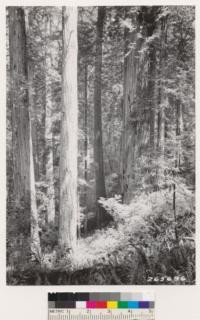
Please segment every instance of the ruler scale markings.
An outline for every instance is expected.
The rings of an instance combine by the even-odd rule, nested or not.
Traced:
[[[127,320],[134,318],[145,319],[152,319],[153,315],[153,311],[147,310],[144,314],[144,309],[141,313],[141,309],[130,312],[130,310],[126,310],[126,313],[124,313],[125,309],[123,312],[120,310],[105,310],[108,312],[101,314],[103,313],[97,314],[99,313],[96,313],[98,310],[94,310],[90,311],[89,313],[85,313],[81,314],[79,309],[79,313],[72,313],[74,312],[73,308],[72,310],[58,309],[59,314],[58,312],[57,317],[56,314],[51,315],[51,312],[50,315],[49,319],[55,320],[53,319],[60,320],[80,320],[78,319],[96,320],[100,319],[101,320],[116,320],[120,319]],[[117,313],[112,311],[121,311]],[[94,314],[93,311],[95,311],[96,312]]]

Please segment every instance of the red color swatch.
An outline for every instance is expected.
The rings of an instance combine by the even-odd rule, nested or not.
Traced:
[[[107,302],[105,301],[97,301],[96,304],[96,308],[103,308],[101,309],[106,308],[107,308]]]

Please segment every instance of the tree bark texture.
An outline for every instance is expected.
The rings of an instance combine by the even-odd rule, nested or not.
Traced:
[[[124,97],[123,120],[122,155],[122,195],[123,201],[127,203],[131,201],[135,194],[143,189],[145,184],[154,185],[150,173],[148,181],[144,181],[143,177],[147,176],[148,168],[140,163],[150,164],[152,160],[155,150],[155,124],[156,104],[157,106],[155,91],[156,67],[156,54],[154,41],[151,41],[147,46],[146,40],[153,35],[156,25],[156,17],[157,7],[141,7],[136,22],[137,26],[135,31],[131,32],[125,29],[125,47],[124,70]]]
[[[46,74],[45,89],[46,91],[45,96],[46,100],[45,121],[45,140],[46,144],[45,149],[46,175],[47,189],[47,199],[48,197],[47,206],[47,219],[48,223],[54,223],[55,219],[55,201],[54,178],[53,155],[53,141],[52,122],[53,112],[52,89],[52,83],[51,79],[52,65],[52,59],[51,44],[48,39],[51,37],[51,17],[47,16],[46,27],[46,46],[45,50],[46,50],[45,54]]]
[[[32,254],[39,258],[40,252],[40,243],[38,231],[38,219],[35,192],[35,181],[33,163],[32,142],[30,118],[30,111],[28,90],[31,88],[27,86],[28,80],[28,69],[26,49],[26,41],[25,18],[23,9],[19,7],[9,7],[9,41],[10,63],[11,86],[12,122],[13,129],[12,134],[13,162],[14,197],[15,197],[16,206],[19,206],[20,210],[19,224],[26,226],[24,233],[18,236],[25,237],[25,243],[29,238],[32,240],[27,242],[27,246],[30,247]]]
[[[166,77],[166,71],[167,51],[166,46],[167,48],[167,30],[168,26],[167,21],[167,17],[162,17],[160,24],[161,24],[160,29],[160,42],[159,61],[157,75],[158,82],[157,89],[157,93],[158,101],[156,117],[156,129],[157,133],[156,142],[156,146],[158,162],[160,165],[157,170],[157,187],[158,189],[165,184],[165,174],[164,170],[165,160],[165,150],[166,126],[166,110],[168,103],[167,96],[163,88],[165,87],[164,85]]]
[[[10,62],[10,67],[12,98],[12,119],[13,131],[12,133],[14,172],[14,186],[15,200],[20,203],[21,199],[24,198],[25,202],[29,203],[30,197],[30,159],[29,138],[30,132],[29,128],[30,124],[29,121],[28,98],[28,91],[26,87],[28,77],[27,68],[26,45],[25,22],[23,9],[15,7],[9,7],[9,40]]]
[[[28,86],[29,84],[28,95],[29,102],[30,116],[31,129],[33,156],[34,167],[35,181],[39,181],[40,174],[39,165],[39,160],[38,139],[38,127],[37,114],[38,110],[37,110],[35,98],[36,96],[34,78],[34,64],[31,58],[31,53],[27,50],[28,51],[27,56],[28,54]],[[27,39],[30,38],[31,34],[31,27],[30,27],[33,23],[33,18],[28,9],[27,12],[25,10],[25,22]],[[30,49],[29,48],[29,43],[27,43],[27,49]]]
[[[62,76],[63,86],[62,96],[63,100],[62,105],[61,131],[60,170],[60,206],[59,229],[59,241],[61,246],[73,251],[75,250],[77,239],[77,215],[78,207],[77,184],[77,154],[78,118],[77,86],[77,8],[73,7],[63,7],[63,64],[62,68],[63,72]]]
[[[38,147],[38,142],[37,121],[36,119],[37,115],[37,111],[35,105],[35,100],[34,98],[35,94],[33,76],[33,66],[30,60],[28,63],[28,76],[29,92],[29,96],[30,116],[31,127],[32,137],[32,142],[33,154],[34,168],[35,180],[38,181],[39,179],[39,166]]]
[[[84,84],[85,84],[84,91],[84,177],[86,184],[88,180],[88,66],[86,61],[85,64],[85,75]],[[85,186],[84,195],[84,200],[85,202],[84,204],[87,208],[87,185]]]
[[[94,163],[95,167],[96,197],[97,222],[99,227],[104,217],[104,210],[98,203],[99,197],[106,197],[105,181],[104,174],[103,146],[102,139],[102,121],[101,98],[101,91],[102,81],[101,77],[102,71],[102,50],[103,32],[103,28],[106,11],[105,12],[105,7],[100,7],[99,5],[98,9],[98,13],[96,31],[96,45],[95,68],[95,72],[94,95]]]
[[[183,126],[182,109],[182,105],[180,100],[178,99],[176,100],[175,101],[175,109],[176,129],[175,135],[176,139],[175,144],[175,170],[180,171],[178,170],[180,170],[182,154],[181,146]],[[177,221],[176,202],[176,183],[174,180],[173,187],[173,208],[175,227],[175,237],[178,242],[179,238],[177,227]],[[175,171],[174,176],[176,175],[176,171]]]

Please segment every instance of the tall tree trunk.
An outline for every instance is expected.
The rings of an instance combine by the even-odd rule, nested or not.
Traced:
[[[137,26],[137,30],[130,34],[127,29],[125,29],[124,36],[125,49],[124,50],[124,88],[123,111],[122,153],[122,194],[123,202],[127,203],[130,201],[137,189],[137,185],[135,172],[137,167],[136,160],[136,143],[140,144],[139,135],[139,128],[142,124],[142,120],[140,124],[139,115],[137,111],[138,107],[137,105],[139,100],[139,91],[141,86],[139,77],[141,68],[140,64],[139,59],[135,58],[138,56],[138,52],[141,48],[143,43],[143,39],[137,36],[140,28],[139,24],[136,20]],[[134,49],[130,49],[129,44],[133,42],[137,43]],[[145,139],[146,135],[142,138]],[[141,98],[142,100],[142,93]]]
[[[22,252],[26,248],[30,248],[32,254],[38,259],[40,256],[40,244],[38,230],[38,219],[35,192],[35,183],[33,163],[32,143],[30,117],[29,98],[27,86],[28,78],[28,70],[26,48],[26,37],[24,12],[22,8],[18,7],[9,7],[9,41],[10,63],[11,86],[12,120],[13,129],[12,134],[13,162],[14,196],[15,196],[16,206],[20,208],[19,229],[22,232],[19,235],[23,243]],[[30,237],[31,241],[28,240]]]
[[[31,59],[29,52],[28,53],[29,58],[28,61],[28,82],[29,86],[28,95],[29,102],[30,116],[32,142],[33,156],[34,169],[35,179],[37,182],[39,179],[39,162],[38,141],[38,129],[37,110],[35,101],[35,97],[34,74],[34,64]],[[26,9],[25,14],[25,21],[27,38],[29,39],[31,37],[31,33],[30,26],[32,26],[33,22],[33,18],[31,14],[28,9]],[[27,43],[27,47],[29,48],[29,43]]]
[[[88,154],[88,69],[87,60],[85,63],[85,73],[84,86],[85,84],[84,91],[84,177],[86,184],[87,184],[88,180],[88,158],[87,160]],[[86,208],[87,206],[87,185],[85,187],[84,194],[84,204]]]
[[[175,157],[175,171],[174,176],[176,176],[176,171],[178,172],[181,165],[181,136],[183,128],[182,113],[182,105],[180,100],[176,98],[175,103],[175,111],[176,127],[175,132],[176,138]],[[177,227],[177,222],[176,203],[176,183],[174,180],[173,187],[173,208],[175,227],[175,235],[177,242],[179,239],[179,237]]]
[[[123,113],[122,162],[122,195],[123,201],[127,203],[131,201],[135,194],[146,188],[147,186],[152,188],[154,182],[151,175],[151,172],[147,165],[151,166],[155,149],[155,118],[156,98],[155,91],[156,69],[156,58],[155,45],[153,41],[150,42],[148,50],[145,49],[145,39],[151,37],[156,27],[156,17],[157,7],[141,7],[136,18],[136,30],[131,33],[125,30],[125,46],[124,69],[124,104]],[[136,46],[128,46],[134,42]],[[141,51],[145,52],[142,55]]]
[[[38,135],[37,126],[37,114],[36,116],[37,111],[35,107],[34,94],[35,96],[34,90],[33,71],[33,66],[31,62],[32,61],[29,61],[28,66],[28,77],[29,91],[29,95],[30,115],[31,128],[32,136],[32,142],[33,154],[34,168],[35,180],[38,181],[39,179],[39,166],[38,147],[38,140],[37,133]]]
[[[30,143],[30,178],[31,206],[31,252],[34,257],[40,260],[41,256],[41,251],[39,233],[38,217],[37,206],[36,198],[35,181],[34,164],[33,157],[32,138],[31,129],[31,125],[30,128],[30,137],[29,135]]]
[[[165,73],[166,67],[165,69],[165,64],[167,57],[167,52],[166,48],[167,42],[167,18],[165,17],[161,20],[160,37],[160,55],[159,59],[160,61],[159,66],[159,70],[158,77],[159,75],[158,94],[158,103],[157,132],[157,145],[158,153],[159,151],[161,157],[164,157],[164,149],[165,129],[165,108],[164,104],[166,103],[166,95],[163,91],[164,81],[166,76]]]
[[[102,137],[102,121],[101,98],[101,89],[102,57],[102,50],[103,32],[103,28],[106,11],[105,7],[100,7],[99,5],[98,9],[98,13],[96,31],[96,47],[95,68],[95,72],[94,95],[94,158],[95,172],[96,194],[96,204],[97,218],[97,222],[98,228],[103,221],[105,217],[105,212],[103,208],[99,205],[98,201],[100,197],[106,197],[105,181],[104,172],[103,148]]]
[[[159,161],[159,167],[157,171],[157,184],[158,190],[165,182],[164,162],[165,160],[165,146],[166,128],[165,111],[167,100],[166,94],[163,89],[166,76],[166,70],[167,48],[166,50],[167,42],[167,17],[163,17],[161,20],[160,33],[160,49],[159,56],[158,87],[158,99],[157,122],[157,154]]]
[[[45,51],[46,76],[45,87],[46,85],[45,92],[46,103],[45,118],[45,145],[46,143],[45,150],[46,173],[47,191],[47,196],[48,200],[47,205],[47,219],[48,223],[54,223],[55,217],[55,201],[54,178],[53,155],[53,144],[52,121],[52,115],[53,117],[52,111],[53,107],[52,98],[52,88],[51,73],[52,69],[51,44],[49,43],[49,39],[51,36],[51,17],[47,16],[46,27],[46,46]]]
[[[182,94],[183,93],[179,92],[179,96],[174,97],[172,100],[175,112],[175,163],[174,168],[175,166],[174,178],[178,174],[180,174],[180,169],[182,162],[182,148],[181,143],[183,140],[182,134],[183,130],[183,113],[182,98]],[[177,222],[176,201],[176,190],[177,188],[176,183],[176,179],[174,179],[173,188],[173,207],[175,226],[175,236],[178,243],[179,239],[179,236],[177,226]],[[182,48],[182,34],[181,32],[181,37],[179,41],[179,43],[177,55],[181,62],[184,63],[184,60]]]
[[[126,115],[127,105],[126,100],[127,94],[126,89],[127,91],[127,77],[128,69],[127,71],[128,58],[127,60],[128,48],[127,42],[128,36],[128,30],[125,26],[124,33],[124,58],[123,77],[123,90],[122,109],[122,123],[123,123],[122,127],[121,146],[121,191],[122,201],[123,203],[125,199],[126,187],[126,161],[125,157],[126,147],[126,121],[127,123]],[[126,19],[126,8],[125,11],[124,19]]]
[[[63,100],[62,107],[61,130],[60,161],[60,208],[59,231],[59,242],[62,247],[65,247],[74,251],[76,246],[77,236],[77,215],[78,207],[77,184],[77,147],[78,125],[78,113],[77,90],[77,7],[63,7],[63,72],[62,77],[63,87],[62,96]]]

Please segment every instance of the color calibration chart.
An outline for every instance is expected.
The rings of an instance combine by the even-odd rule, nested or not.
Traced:
[[[155,303],[154,294],[151,292],[123,292],[119,293],[113,292],[94,292],[86,293],[82,292],[76,293],[71,293],[57,292],[57,293],[48,293],[48,320],[155,320]]]

